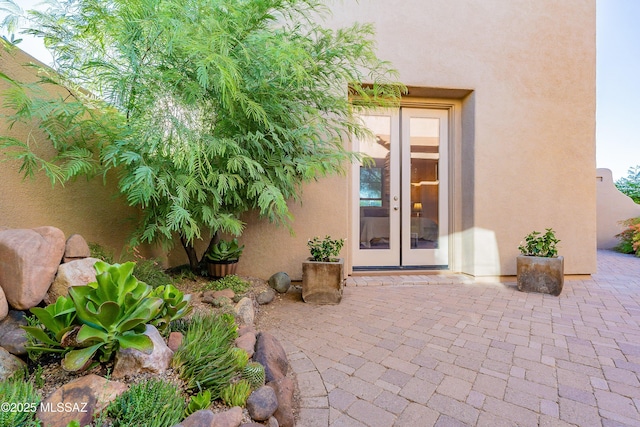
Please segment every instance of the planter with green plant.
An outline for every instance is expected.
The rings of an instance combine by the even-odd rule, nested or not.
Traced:
[[[302,297],[305,302],[320,304],[337,304],[341,301],[345,279],[344,272],[344,260],[338,256],[344,244],[344,239],[332,239],[329,235],[322,239],[315,237],[307,242],[311,253],[311,257],[304,261],[302,267],[303,271],[302,286]]]
[[[244,249],[244,245],[240,246],[236,238],[228,241],[222,239],[211,247],[205,256],[209,276],[220,278],[228,275],[235,274],[237,268],[237,264]]]
[[[535,231],[527,235],[518,248],[522,254],[517,257],[517,286],[520,291],[529,292],[538,292],[551,294],[557,296],[561,293],[564,281],[564,260],[562,256],[558,256],[556,246],[559,241],[556,237],[553,229],[549,228],[543,233]]]

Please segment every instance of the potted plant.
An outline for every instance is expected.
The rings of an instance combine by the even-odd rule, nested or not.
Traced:
[[[312,255],[303,263],[302,297],[305,302],[320,304],[337,304],[341,301],[344,283],[345,279],[344,274],[344,260],[341,258],[337,258],[344,244],[344,239],[332,239],[329,235],[322,239],[315,237],[308,241],[308,246]]]
[[[564,281],[564,260],[562,256],[557,256],[556,244],[560,241],[556,238],[554,230],[549,227],[543,235],[541,232],[534,231],[526,236],[524,242],[522,242],[518,248],[522,255],[517,257],[517,286],[520,291],[548,293],[556,296],[560,294],[562,290]]]
[[[220,278],[228,275],[235,274],[237,268],[237,264],[244,248],[244,245],[240,246],[236,237],[229,241],[222,239],[217,243],[211,246],[205,257],[207,264],[208,276]]]

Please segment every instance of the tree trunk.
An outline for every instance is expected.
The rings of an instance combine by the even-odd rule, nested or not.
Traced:
[[[205,263],[206,255],[210,251],[213,246],[217,244],[220,240],[219,232],[215,232],[211,238],[210,242],[201,259],[200,263]]]
[[[196,274],[200,274],[199,269],[199,264],[197,254],[192,242],[190,244],[185,237],[181,235],[180,239],[183,247],[184,248],[189,260],[190,269]]]

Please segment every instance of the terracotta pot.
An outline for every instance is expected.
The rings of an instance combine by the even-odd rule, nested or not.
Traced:
[[[564,260],[562,256],[558,257],[517,256],[517,283],[519,291],[546,293],[557,296],[561,293],[564,281]]]
[[[215,262],[207,261],[207,269],[210,277],[220,278],[224,277],[228,275],[236,274],[238,260],[233,260],[229,261],[221,261]]]

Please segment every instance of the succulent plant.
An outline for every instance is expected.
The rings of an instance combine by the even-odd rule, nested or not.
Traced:
[[[160,286],[153,290],[151,295],[162,299],[163,303],[160,309],[158,316],[151,322],[161,333],[165,333],[169,326],[170,322],[182,318],[191,312],[193,307],[190,305],[191,295],[185,295],[172,285],[168,285],[164,286]]]
[[[244,368],[242,372],[242,378],[248,381],[251,385],[252,389],[257,389],[265,384],[265,369],[263,365],[257,362],[249,362]]]
[[[211,390],[203,390],[196,395],[191,397],[188,405],[185,410],[185,416],[189,417],[188,416],[197,411],[203,409],[207,409],[211,404]]]
[[[153,289],[143,282],[138,281],[132,274],[135,264],[131,262],[111,265],[100,261],[94,265],[97,272],[96,281],[83,286],[70,287],[69,294],[75,305],[78,319],[82,324],[75,337],[77,342],[85,347],[67,352],[62,364],[64,370],[73,371],[81,369],[100,351],[100,361],[107,361],[118,348],[133,348],[148,353],[152,352],[153,344],[150,338],[143,334],[146,324],[158,316],[163,303],[163,299],[150,295]]]
[[[30,309],[31,312],[45,328],[44,330],[39,326],[23,326],[23,329],[30,335],[38,341],[45,345],[33,349],[45,351],[64,351],[52,348],[48,346],[59,347],[63,336],[73,328],[76,317],[76,309],[72,300],[61,295],[55,302],[44,308],[36,307]]]
[[[236,237],[230,241],[226,241],[221,239],[217,244],[213,245],[209,251],[206,255],[206,258],[210,261],[214,262],[227,261],[237,261],[240,257],[244,249],[244,245],[240,246]]]

